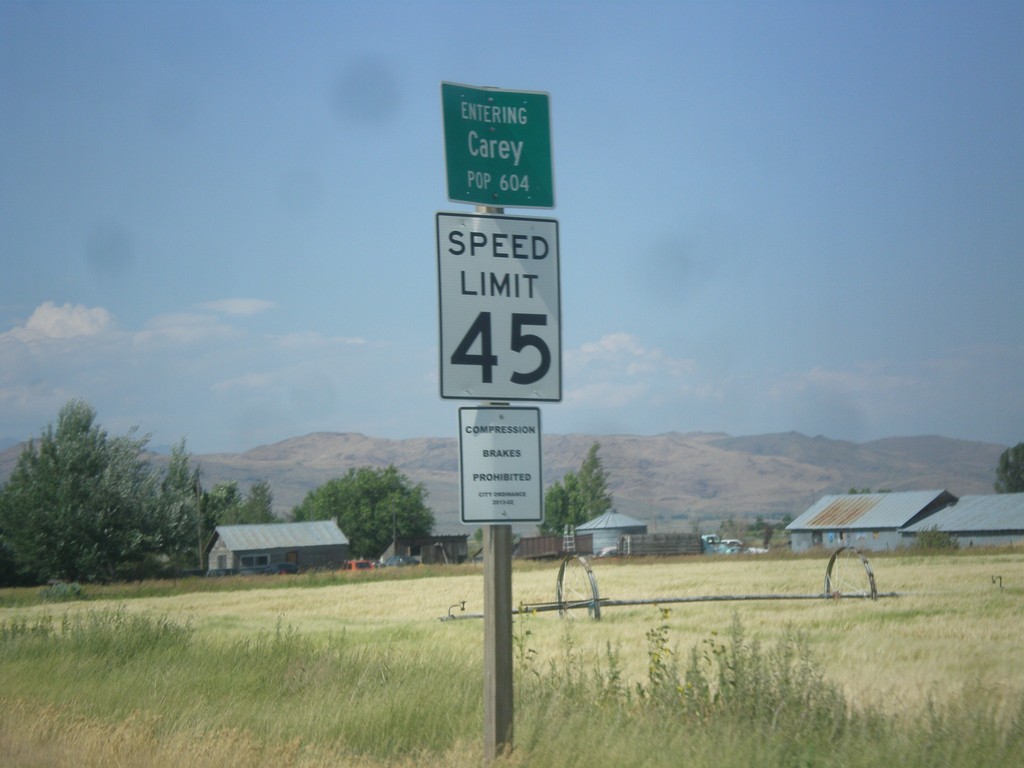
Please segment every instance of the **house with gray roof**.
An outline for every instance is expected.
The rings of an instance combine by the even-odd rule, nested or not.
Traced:
[[[953,504],[920,521],[906,527],[902,532],[904,539],[910,544],[921,531],[933,529],[950,534],[961,547],[1018,545],[1024,543],[1024,493],[1009,494],[977,495],[963,496]]]
[[[902,532],[906,528],[924,521],[957,501],[957,497],[944,490],[833,495],[823,497],[786,527],[793,551],[805,551],[814,547],[835,548],[841,546],[852,546],[862,550],[887,550],[906,545]]]
[[[308,522],[217,526],[207,550],[208,572],[252,571],[278,563],[294,563],[301,569],[339,569],[349,557],[349,541],[332,519]]]

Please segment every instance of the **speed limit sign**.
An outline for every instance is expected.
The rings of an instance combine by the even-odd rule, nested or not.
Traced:
[[[558,220],[551,219],[481,214],[437,213],[436,223],[439,285],[441,397],[450,399],[562,401]]]

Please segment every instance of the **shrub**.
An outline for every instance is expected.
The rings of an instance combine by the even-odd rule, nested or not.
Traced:
[[[40,591],[40,600],[44,602],[66,602],[87,599],[84,591],[78,582],[67,583],[63,582],[56,582],[44,588]]]
[[[920,549],[931,550],[951,550],[959,548],[958,542],[950,533],[940,530],[936,527],[932,527],[919,532],[916,538],[915,546]]]
[[[813,658],[806,635],[789,628],[775,647],[765,649],[759,642],[748,640],[737,617],[724,641],[715,634],[693,647],[687,656],[681,656],[671,643],[668,609],[661,608],[662,623],[647,631],[647,678],[631,687],[623,684],[619,653],[609,646],[606,663],[588,671],[569,634],[565,634],[562,659],[552,663],[546,675],[526,675],[532,655],[519,655],[519,686],[535,687],[542,697],[556,696],[571,700],[584,699],[627,710],[639,706],[640,712],[659,713],[692,728],[706,726],[709,722],[730,723],[761,733],[789,733],[795,737],[810,726],[815,733],[832,734],[842,732],[853,715],[840,688],[826,680]],[[687,660],[683,669],[680,658]]]

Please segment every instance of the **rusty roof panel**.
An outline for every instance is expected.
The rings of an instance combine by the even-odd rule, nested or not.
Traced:
[[[787,530],[830,530],[853,529],[867,530],[898,529],[906,525],[924,510],[956,501],[956,497],[943,490],[863,494],[833,495],[823,497],[787,526]]]
[[[831,528],[847,527],[877,506],[881,498],[875,495],[850,495],[836,498],[812,519],[806,523],[810,526]]]

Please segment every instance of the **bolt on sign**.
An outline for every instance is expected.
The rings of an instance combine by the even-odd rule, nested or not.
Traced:
[[[554,208],[554,196],[549,93],[485,88],[444,82],[441,85],[448,200],[492,207],[517,207]]]
[[[507,524],[517,522],[541,522],[543,518],[540,412],[538,408],[480,407],[459,408],[460,501],[461,517],[463,524]]]
[[[437,237],[440,323],[440,378],[442,399],[560,401],[562,397],[558,221],[553,219],[474,214],[437,213]]]

